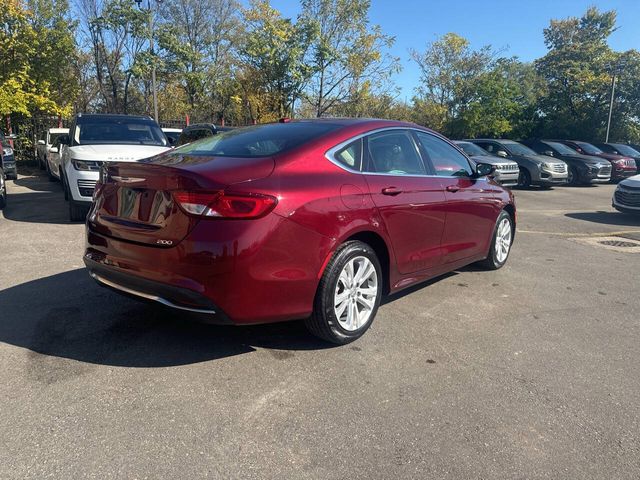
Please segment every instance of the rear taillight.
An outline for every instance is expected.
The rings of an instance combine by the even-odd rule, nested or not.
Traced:
[[[240,219],[247,219],[260,218],[272,211],[277,203],[277,199],[271,196],[259,194],[231,193],[219,191],[215,192],[177,191],[173,193],[174,199],[185,212],[191,215],[215,218]]]

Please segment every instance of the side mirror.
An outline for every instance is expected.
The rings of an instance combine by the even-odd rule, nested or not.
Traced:
[[[50,149],[49,147],[49,152],[52,153],[57,153],[59,152],[59,148],[57,147],[51,147]]]
[[[544,151],[543,154],[547,156],[553,157],[554,156],[554,152],[550,150],[546,150],[548,151]]]
[[[498,150],[496,153],[497,156],[504,158],[508,157],[508,153],[506,151],[502,150]]]
[[[489,176],[495,172],[495,166],[490,164],[484,163],[477,163],[476,166],[476,176],[479,177]]]
[[[60,145],[69,145],[70,143],[70,139],[69,135],[65,135],[67,134],[60,136],[58,141]]]
[[[44,145],[47,143],[43,140],[38,140],[37,144],[40,145]]]

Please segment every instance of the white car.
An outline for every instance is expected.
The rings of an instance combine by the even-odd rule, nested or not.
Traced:
[[[69,128],[50,128],[47,132],[45,140],[38,140],[38,154],[41,167],[46,170],[51,181],[60,179],[60,138],[69,133]]]
[[[62,180],[66,198],[69,202],[69,215],[71,221],[81,221],[85,219],[91,205],[94,191],[101,167],[106,162],[132,162],[151,157],[170,150],[168,140],[156,122],[149,117],[139,116],[98,114],[79,114],[72,123],[68,137],[64,138],[65,147],[62,151]]]
[[[612,206],[617,210],[624,213],[640,214],[640,175],[634,175],[636,176],[629,177],[619,182],[614,193],[612,201]]]

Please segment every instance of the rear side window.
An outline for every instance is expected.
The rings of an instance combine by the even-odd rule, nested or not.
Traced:
[[[422,133],[416,133],[417,136],[435,171],[438,176],[469,176],[473,173],[471,167],[467,159],[459,150],[433,135]]]
[[[217,134],[207,138],[176,149],[173,154],[178,154],[237,157],[260,157],[274,155],[295,148],[318,138],[338,128],[339,125],[329,123],[291,122],[292,123],[271,124],[240,128]]]
[[[367,143],[369,159],[369,170],[377,173],[400,174],[413,174],[422,175],[426,174],[425,168],[419,155],[416,146],[410,133],[404,130],[392,130],[370,135],[367,139]]]
[[[358,171],[362,170],[362,139],[358,139],[340,150],[333,155],[334,159],[349,169]]]

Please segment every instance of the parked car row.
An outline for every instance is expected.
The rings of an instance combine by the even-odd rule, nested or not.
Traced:
[[[519,142],[502,139],[485,139],[481,138],[455,142],[458,146],[470,156],[495,162],[496,157],[517,163],[518,175],[517,186],[524,187],[535,185],[546,187],[568,183],[572,185],[583,185],[619,181],[637,174],[640,160],[640,153],[631,146],[622,144],[600,144],[604,149],[586,142],[569,140],[526,140]],[[512,179],[504,176],[500,168],[514,168],[509,166],[501,166],[496,163],[496,179],[506,185],[512,185]],[[490,157],[485,157],[476,147],[481,147]]]
[[[516,211],[512,193],[502,186],[556,185],[604,182],[628,176],[630,158],[600,151],[597,155],[579,152],[568,141],[542,140],[519,142],[501,139],[475,139],[452,142],[430,130],[402,122],[356,119],[325,119],[281,122],[225,132],[211,124],[196,124],[183,129],[161,129],[151,118],[119,115],[77,115],[69,130],[51,143],[49,169],[57,171],[69,203],[70,220],[86,219],[87,243],[84,260],[92,277],[103,286],[179,310],[194,313],[211,322],[246,324],[305,318],[311,333],[334,343],[347,343],[361,336],[370,326],[383,296],[474,262],[495,270],[506,263],[515,234]],[[626,180],[619,185],[613,202],[640,197],[640,185]]]

